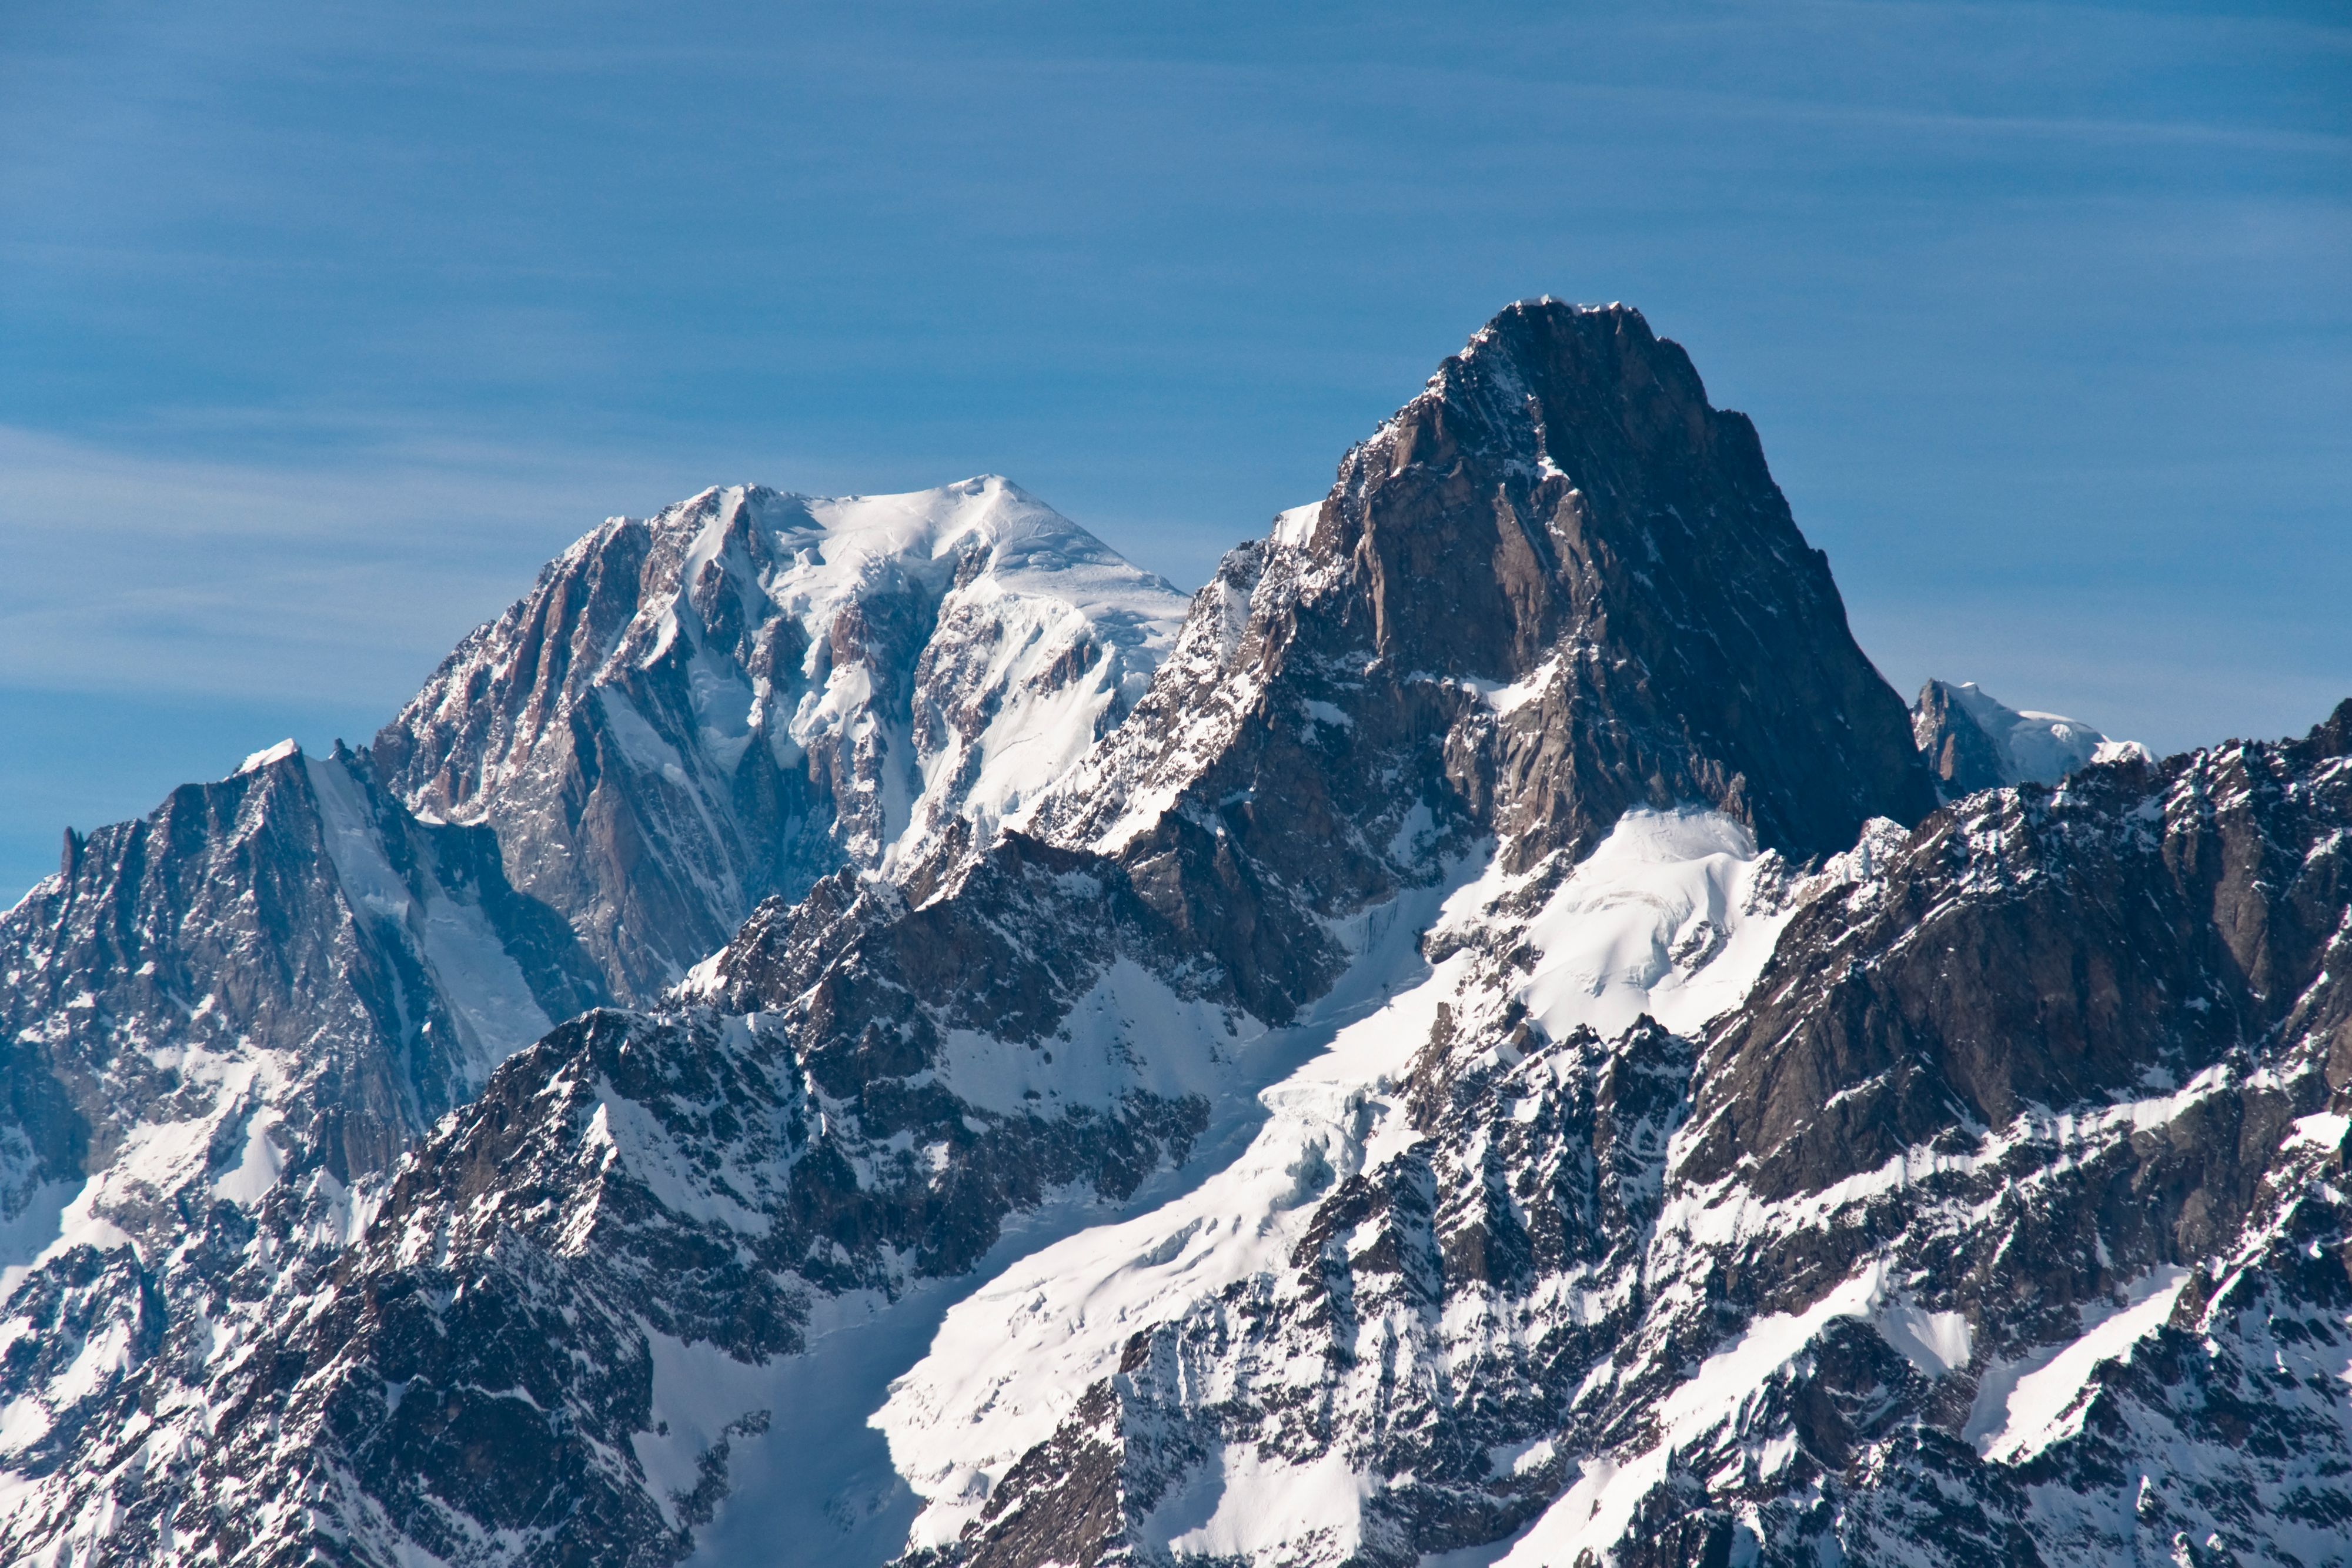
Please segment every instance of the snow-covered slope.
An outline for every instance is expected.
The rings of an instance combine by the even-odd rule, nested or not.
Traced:
[[[1312,1563],[2310,1563],[2339,1561],[2352,1494],[2352,1239],[2343,1191],[2352,1048],[2352,702],[2306,741],[2103,769],[2053,799],[1986,794],[1906,833],[1884,826],[1810,876],[1759,858],[1719,816],[1634,817],[1538,900],[1492,872],[1453,899],[1429,939],[1433,972],[1265,1095],[1267,1122],[1244,1156],[1174,1203],[1034,1253],[961,1304],[877,1417],[922,1501],[913,1559],[998,1567],[1072,1561]]]
[[[2053,714],[2008,708],[1972,683],[1951,684],[1930,679],[1912,708],[1915,738],[1937,780],[1940,797],[1949,800],[1984,789],[2031,783],[2052,785],[2084,767],[2124,758],[2154,759],[2139,742],[2112,740],[2081,722]]]
[[[1006,480],[991,476],[913,494],[824,499],[750,487],[709,490],[646,520],[615,517],[549,566],[533,592],[465,642],[372,747],[393,789],[425,817],[495,827],[514,883],[572,919],[619,994],[650,998],[719,946],[761,897],[796,898],[837,866],[904,875],[944,842],[982,838],[1068,767],[1139,697],[1185,610],[1182,597]]]

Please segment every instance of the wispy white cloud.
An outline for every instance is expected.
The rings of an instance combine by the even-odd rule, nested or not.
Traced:
[[[12,569],[0,580],[0,676],[10,686],[346,702],[373,696],[391,709],[463,632],[517,595],[542,560],[614,510],[644,510],[696,486],[665,479],[657,465],[594,454],[514,451],[407,437],[332,465],[212,461],[121,450],[17,428],[0,427],[0,552]]]

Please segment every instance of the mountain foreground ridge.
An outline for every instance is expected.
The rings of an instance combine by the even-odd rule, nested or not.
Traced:
[[[2045,758],[1939,682],[1909,711],[1854,645],[1825,559],[1804,543],[1745,417],[1711,407],[1690,360],[1631,310],[1537,300],[1506,309],[1340,464],[1332,491],[1231,555],[1189,605],[1001,480],[867,504],[719,490],[583,539],[362,752],[276,753],[89,841],[5,920],[12,1215],[57,1214],[57,1238],[0,1283],[0,1549],[27,1562],[461,1563],[2335,1563],[2352,1526],[2352,1292],[2341,1188],[2351,1100],[2352,702],[2299,742]],[[1971,790],[1956,763],[1997,739],[2013,777]]]

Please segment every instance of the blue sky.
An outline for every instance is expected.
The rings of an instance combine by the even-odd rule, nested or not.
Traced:
[[[1186,587],[1279,508],[1322,493],[1338,457],[1500,304],[1530,294],[1632,301],[1692,352],[1717,402],[1750,413],[1801,525],[1831,555],[1862,643],[1906,693],[1935,673],[2168,747],[2306,728],[2352,681],[2352,13],[2341,5],[1066,5],[93,4],[0,10],[0,899],[53,868],[58,829],[126,817],[289,732],[313,747],[372,733],[464,631],[520,592],[540,562],[600,518],[741,478],[819,492],[893,490],[1001,471]]]

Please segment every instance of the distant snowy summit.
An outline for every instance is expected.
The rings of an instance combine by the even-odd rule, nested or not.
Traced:
[[[987,475],[926,491],[827,499],[744,486],[707,490],[646,519],[614,517],[546,568],[533,591],[466,640],[371,747],[391,790],[424,818],[495,827],[517,885],[571,920],[619,995],[650,997],[724,943],[762,897],[794,899],[841,866],[896,877],[921,863],[944,835],[989,836],[1128,714],[1171,645],[1188,599],[1004,478]]]
[[[2083,767],[2128,758],[2153,759],[2148,748],[2137,741],[2114,740],[2082,722],[2056,714],[2010,708],[1972,684],[1930,679],[1912,708],[1915,738],[1927,762],[1941,798],[1948,801],[1982,789],[2026,783],[2054,784]]]

